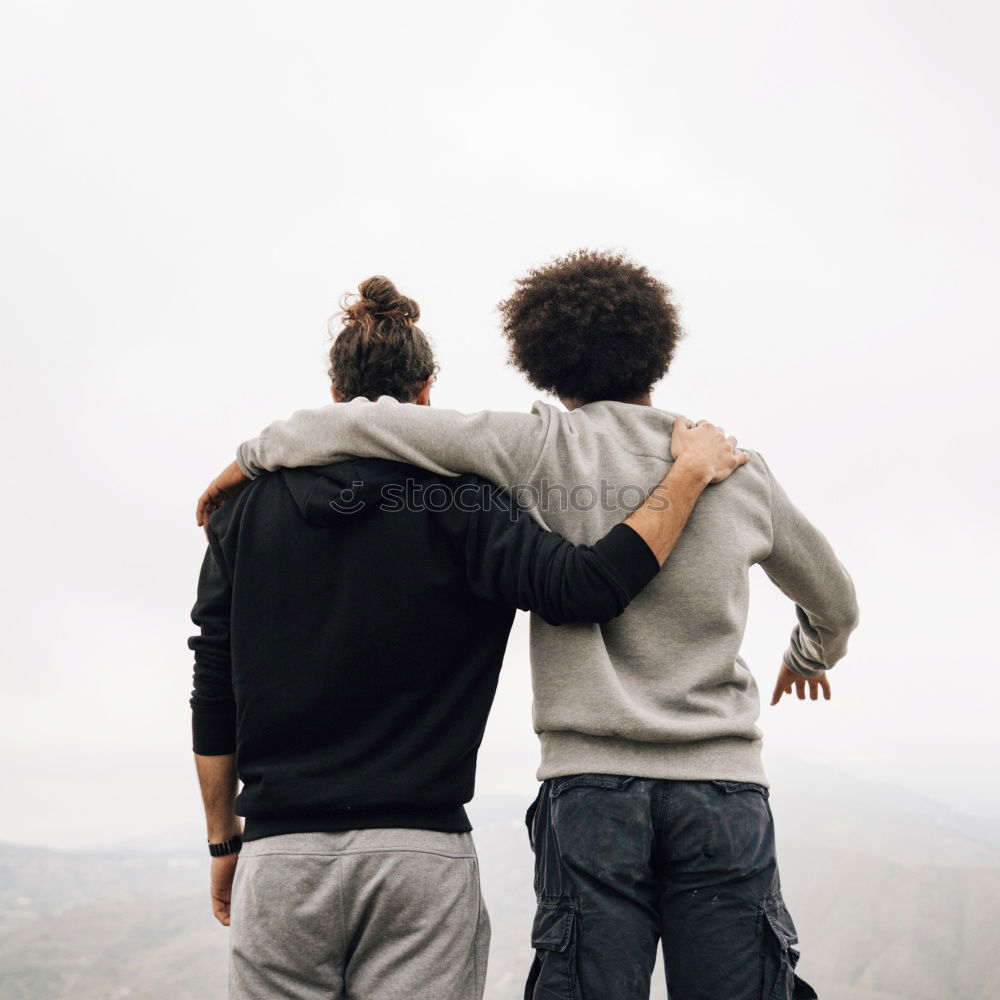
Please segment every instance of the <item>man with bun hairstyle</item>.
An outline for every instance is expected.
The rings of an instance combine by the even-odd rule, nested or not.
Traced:
[[[534,613],[530,624],[535,726],[541,743],[540,791],[527,816],[535,857],[538,906],[531,938],[535,953],[526,989],[527,998],[579,997],[595,1000],[647,1000],[658,942],[662,943],[671,1000],[750,1000],[816,996],[796,974],[796,930],[782,896],[761,746],[757,681],[739,653],[747,619],[750,566],[758,565],[796,606],[794,627],[779,667],[771,704],[795,689],[799,698],[831,697],[826,673],[843,656],[859,615],[852,581],[821,532],[794,506],[760,454],[749,451],[749,461],[730,478],[706,490],[663,570],[619,618],[601,624],[556,628]],[[566,409],[539,402],[527,413],[424,410],[387,398],[299,412],[241,445],[237,457],[200,498],[200,515],[262,471],[326,462],[352,455],[404,460],[443,475],[473,473],[514,490],[542,523],[578,542],[593,543],[620,518],[624,499],[672,468],[666,442],[686,433],[687,421],[652,405],[650,390],[669,369],[681,330],[669,289],[644,268],[620,254],[579,251],[528,273],[500,308],[512,362],[536,388],[559,397]]]
[[[591,544],[574,545],[539,525],[500,487],[475,475],[449,476],[381,458],[348,459],[262,474],[236,499],[211,516],[194,618],[193,742],[212,856],[211,894],[215,915],[230,928],[230,998],[375,998],[466,1000],[483,996],[489,930],[465,805],[473,796],[476,760],[515,611],[529,609],[554,630],[565,623],[611,622],[659,571],[702,493],[748,460],[718,428],[680,423],[656,444],[662,459],[642,488],[655,487],[635,513],[619,515]],[[344,306],[342,328],[331,347],[329,374],[337,410],[378,399],[425,413],[436,368],[431,345],[416,324],[420,309],[385,277],[373,277]]]

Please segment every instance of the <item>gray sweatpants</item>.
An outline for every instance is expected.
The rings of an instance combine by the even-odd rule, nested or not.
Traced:
[[[374,829],[337,833],[288,834],[249,841],[242,848],[234,880],[230,933],[230,1000],[273,1000],[285,997],[300,1000],[482,1000],[490,935],[489,919],[481,897],[477,859],[471,834],[450,834],[423,830]]]

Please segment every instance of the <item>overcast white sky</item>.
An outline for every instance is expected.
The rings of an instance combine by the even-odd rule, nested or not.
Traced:
[[[0,655],[0,838],[50,844],[89,843],[200,820],[188,732],[190,610],[204,542],[193,522],[194,499],[243,438],[296,408],[326,403],[325,324],[341,293],[372,273],[386,273],[419,302],[443,364],[435,405],[526,409],[537,395],[505,366],[494,305],[528,267],[580,246],[625,249],[675,287],[689,335],[654,400],[665,408],[717,421],[764,454],[792,497],[829,536],[858,584],[863,624],[832,678],[834,702],[763,708],[767,761],[796,757],[908,785],[974,812],[996,812],[997,614],[996,276],[998,271],[997,6],[985,2],[527,3],[81,3],[8,0],[0,31],[3,395],[2,421],[3,645]],[[519,621],[481,761],[480,789],[532,792],[536,748],[530,726],[525,621]],[[744,654],[768,691],[793,620],[791,607],[760,576]]]

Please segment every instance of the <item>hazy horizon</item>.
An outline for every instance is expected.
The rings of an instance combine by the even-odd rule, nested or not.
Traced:
[[[811,764],[800,758],[786,757],[771,768],[770,801],[777,817],[778,840],[789,840],[797,831],[796,826],[786,830],[782,814],[788,811],[801,814],[797,825],[803,826],[811,802],[833,791],[845,800],[879,802],[879,796],[906,808],[909,816],[920,815],[934,826],[939,819],[930,819],[937,810],[951,823],[967,820],[979,823],[994,834],[983,841],[995,849],[1000,864],[1000,814],[966,811],[927,791],[876,778],[868,778],[834,766]],[[93,839],[81,839],[75,835],[54,830],[48,839],[24,841],[5,835],[0,836],[0,845],[36,848],[70,854],[78,852],[100,854],[118,851],[157,854],[193,853],[201,847],[203,836],[203,818],[199,810],[193,810],[156,829],[102,828]],[[478,787],[474,798],[467,808],[475,830],[485,821],[490,824],[503,823],[520,831],[524,813],[537,791],[537,785],[525,783],[523,787]],[[835,839],[835,832],[817,831],[826,844]],[[901,844],[895,850],[896,861],[906,854]],[[975,828],[964,832],[974,842],[977,836]],[[943,867],[953,863],[953,859],[941,857]]]
[[[1000,985],[1000,958],[993,947],[1000,919],[995,900],[1000,890],[1000,821],[970,826],[965,817],[924,801],[920,796],[861,779],[843,780],[834,772],[781,767],[780,784],[770,798],[776,819],[783,891],[798,928],[802,957],[797,971],[827,1000],[993,1000]],[[163,837],[121,842],[105,853],[58,853],[0,844],[0,1000],[101,1000],[115,994],[141,1000],[194,1000],[225,995],[227,931],[211,915],[205,886],[209,859],[188,828]],[[531,858],[519,798],[483,794],[472,810],[483,888],[493,930],[486,1000],[511,1000],[522,995],[535,904],[531,881]],[[662,971],[655,973],[651,1000],[664,1000]]]

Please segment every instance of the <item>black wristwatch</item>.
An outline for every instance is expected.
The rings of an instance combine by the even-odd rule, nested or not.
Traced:
[[[240,852],[242,845],[242,837],[238,834],[225,841],[220,843],[209,843],[208,845],[211,856],[216,857],[221,857]]]

